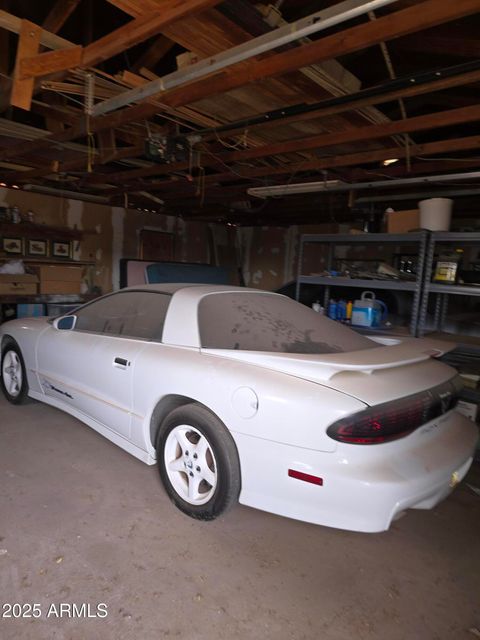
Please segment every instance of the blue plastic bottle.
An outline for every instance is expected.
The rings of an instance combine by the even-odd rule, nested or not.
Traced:
[[[337,310],[338,308],[337,303],[335,300],[331,299],[329,302],[328,309],[328,317],[333,320],[337,320]]]
[[[336,319],[341,322],[345,322],[346,320],[346,301],[342,299],[337,304],[337,315]]]

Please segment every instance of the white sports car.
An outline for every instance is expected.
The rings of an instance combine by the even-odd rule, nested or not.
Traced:
[[[300,520],[357,531],[374,532],[388,529],[393,519],[408,508],[431,508],[447,495],[469,470],[478,435],[476,426],[454,410],[460,386],[454,370],[435,359],[451,346],[427,340],[367,338],[284,296],[264,291],[227,286],[170,284],[127,288],[100,298],[63,317],[13,320],[0,326],[2,387],[9,402],[20,403],[27,395],[68,412],[147,464],[158,464],[161,479],[171,499],[183,512],[200,519],[213,519],[236,502]]]

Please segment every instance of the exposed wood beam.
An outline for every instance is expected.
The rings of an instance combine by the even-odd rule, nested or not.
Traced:
[[[394,45],[398,48],[404,50],[423,53],[463,57],[472,58],[476,58],[480,57],[480,43],[478,39],[463,37],[434,36],[426,34],[414,35],[399,41]]]
[[[41,31],[40,44],[49,49],[55,50],[56,49],[62,49],[71,46],[75,46],[71,42],[43,29]],[[22,20],[14,15],[3,10],[0,10],[0,27],[14,33],[19,34],[21,29]]]
[[[174,47],[176,43],[161,34],[156,37],[154,41],[146,50],[135,62],[133,69],[138,71],[143,67],[149,69],[153,69],[158,62],[160,60]]]
[[[202,166],[207,167],[221,166],[223,163],[244,161],[248,159],[264,157],[313,149],[320,149],[345,144],[387,137],[400,133],[420,131],[480,120],[480,106],[474,106],[451,110],[378,125],[372,125],[358,129],[329,134],[325,134],[289,141],[265,145],[250,149],[232,152],[218,153],[214,157],[202,153]],[[190,165],[186,162],[160,167],[156,166],[143,168],[120,173],[115,176],[113,182],[125,183],[129,180],[156,175],[161,175],[176,170],[185,170]],[[387,157],[399,157],[397,152],[393,154]],[[375,150],[367,153],[376,154]],[[93,181],[97,178],[92,176]]]
[[[44,76],[71,68],[80,66],[82,59],[82,46],[75,46],[64,49],[47,52],[36,56],[23,58],[20,62],[20,77],[24,79]]]
[[[116,145],[116,141],[114,129],[110,129],[99,132],[97,136],[98,140],[99,148],[99,160],[102,165],[112,160],[115,156],[117,150]]]
[[[11,80],[9,76],[10,74],[10,63],[9,59],[10,43],[10,36],[7,30],[0,29],[0,109],[0,113],[7,109],[10,103]],[[9,8],[9,0],[0,0],[0,9],[5,10]]]
[[[64,111],[68,111],[65,97],[54,93],[41,93],[38,99],[32,99],[31,111],[44,116],[47,129],[52,132],[57,132],[64,131],[66,127],[70,122],[64,116]],[[44,106],[44,110],[38,108],[38,104]]]
[[[26,57],[31,56],[37,52],[40,45],[42,28],[27,20],[22,20],[17,50],[17,54],[11,96],[11,105],[24,109],[29,111],[34,88],[34,78],[23,79],[21,72],[21,62]]]
[[[389,158],[396,157],[401,159],[407,156],[406,148],[393,147],[380,150],[334,155],[296,163],[292,163],[279,167],[247,168],[235,166],[235,173],[227,171],[205,176],[205,184],[226,181],[231,181],[235,179],[263,178],[271,176],[299,174],[302,172],[377,163]],[[464,138],[443,140],[419,145],[415,145],[410,148],[410,155],[414,157],[474,150],[480,150],[480,136],[470,136]],[[153,183],[147,186],[145,182],[131,185],[118,187],[112,194],[144,188],[153,191],[160,191],[171,182],[167,180],[165,185]],[[179,170],[178,165],[160,165],[155,175],[165,175]],[[138,173],[134,170],[118,173],[115,177],[124,185],[128,182],[130,173]],[[179,187],[183,183],[179,182]]]
[[[54,161],[49,163],[43,162],[42,167],[27,171],[17,172],[8,175],[8,180],[25,183],[35,179],[58,173],[66,173],[69,171],[79,171],[83,170],[87,173],[87,159],[85,157],[61,162]],[[112,162],[123,159],[134,158],[140,155],[144,147],[139,145],[135,145],[118,149],[114,152],[107,162]],[[101,162],[99,157],[97,159]]]
[[[403,163],[399,166],[382,167],[378,170],[372,169],[354,169],[349,172],[349,181],[367,181],[376,176],[381,178],[386,177],[409,177],[417,175],[424,175],[454,171],[460,171],[477,167],[480,167],[480,159],[468,157],[445,160],[437,160],[433,159],[429,161],[424,160],[420,160],[413,162],[409,171]]]
[[[252,169],[243,171],[241,169],[237,172],[246,177],[262,177],[270,175],[280,175],[285,174],[290,175],[297,172],[326,169],[338,167],[352,166],[380,162],[391,157],[406,158],[408,153],[405,148],[393,147],[393,148],[331,156],[293,164],[289,165],[288,170],[284,167]],[[444,140],[420,145],[412,145],[409,152],[412,157],[417,156],[431,155],[469,150],[480,150],[480,136],[470,136],[464,138]],[[232,179],[231,173],[228,179]]]
[[[218,4],[222,0],[164,0],[160,12],[158,9],[153,13],[144,14],[130,21],[121,27],[85,47],[75,47],[75,54],[70,55],[66,52],[50,53],[41,53],[24,61],[21,70],[24,77],[37,77],[65,70],[74,66],[89,67],[94,66],[143,41],[158,33],[163,28],[185,16]]]
[[[67,171],[73,171],[84,168],[86,171],[87,159],[84,157],[66,161],[43,161],[42,167],[35,168],[27,171],[13,172],[7,176],[6,175],[7,180],[25,183],[27,183],[34,179]]]
[[[412,84],[404,88],[388,91],[367,97],[362,97],[359,91],[359,97],[337,105],[321,107],[322,102],[316,110],[284,117],[280,120],[266,120],[259,123],[248,123],[249,131],[259,127],[268,128],[303,121],[327,117],[373,105],[378,105],[396,100],[400,98],[409,98],[445,90],[451,88],[480,82],[480,70],[475,70],[448,77],[438,76],[431,81],[420,84]],[[244,130],[245,126],[228,130],[228,136]],[[215,133],[213,133],[205,138],[215,137]]]
[[[9,33],[1,28],[0,30],[0,73],[6,76],[8,76],[10,72],[9,63]],[[5,10],[9,4],[9,0],[0,0],[0,9]]]
[[[79,119],[83,117],[83,112],[79,109],[73,107],[60,104],[47,104],[37,100],[32,100],[32,111],[43,116],[48,120],[55,121],[62,125],[74,125]],[[131,131],[123,129],[117,129],[115,132],[117,138],[134,146],[143,147],[145,136],[140,133],[135,133]]]
[[[158,11],[159,7],[159,2],[156,0],[106,0],[111,4],[133,17],[137,17],[148,12]]]
[[[157,6],[156,11],[143,14],[134,19],[123,26],[84,48],[83,66],[93,66],[159,33],[162,28],[186,16],[217,5],[222,0],[163,0],[162,4]]]
[[[290,59],[294,57],[293,67],[304,65],[342,55],[350,51],[355,51],[388,39],[427,28],[476,12],[480,9],[480,0],[458,0],[454,3],[440,3],[435,0],[428,0],[411,8],[390,14],[375,21],[348,29],[342,32],[303,46],[247,65],[248,69],[239,71],[241,77],[236,77],[236,73],[224,74],[215,74],[215,83],[207,79],[177,89],[162,97],[162,101],[172,106],[190,103],[192,97],[199,99],[266,76],[280,74],[290,70],[292,66]],[[90,120],[90,127],[93,132],[119,126],[126,123],[151,117],[159,110],[156,105],[143,103],[103,117]],[[80,122],[69,131],[49,136],[43,140],[0,152],[0,159],[16,157],[55,142],[70,140],[83,136],[86,130],[84,122]]]
[[[228,67],[227,71],[218,72],[167,92],[163,91],[160,81],[154,81],[149,89],[152,93],[148,95],[145,87],[127,93],[130,102],[152,97],[154,89],[170,106],[178,106],[220,93],[269,77],[282,75],[313,64],[350,53],[417,31],[423,30],[451,20],[478,12],[480,8],[480,0],[459,0],[454,3],[426,0],[417,5],[388,15],[372,22],[349,28],[338,34],[331,35],[302,46],[260,59],[241,62]]]
[[[322,134],[315,136],[265,145],[251,149],[216,154],[223,162],[230,162],[308,150],[358,142],[388,137],[402,133],[410,133],[449,126],[469,122],[480,121],[480,106],[474,105],[472,106],[459,108],[377,125],[372,125],[354,130],[349,130],[327,134]]]
[[[57,0],[50,11],[47,17],[42,24],[43,29],[52,33],[57,33],[62,27],[71,14],[79,4],[80,0]]]

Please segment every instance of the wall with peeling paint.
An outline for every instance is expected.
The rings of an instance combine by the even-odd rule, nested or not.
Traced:
[[[180,218],[103,205],[9,189],[0,188],[0,206],[18,206],[23,213],[31,209],[35,214],[35,222],[49,226],[76,228],[84,231],[83,241],[74,243],[74,260],[95,261],[93,283],[105,292],[118,288],[120,276],[119,263],[121,258],[140,258],[139,235],[142,227],[174,234],[174,260],[214,264],[231,268],[233,283],[241,283],[243,279],[245,285],[273,291],[296,277],[299,236],[303,233],[326,233],[345,232],[349,228],[345,225],[312,225],[281,227],[234,227],[184,220]],[[324,268],[323,259],[314,247],[314,253],[305,255],[305,266],[311,270]]]
[[[84,231],[82,241],[74,243],[74,260],[95,261],[92,277],[92,284],[100,288],[103,293],[119,287],[119,258],[139,258],[139,234],[142,227],[175,234],[175,260],[204,263],[215,263],[214,235],[209,224],[197,222],[188,222],[174,217],[68,199],[31,193],[26,191],[0,188],[0,206],[12,207],[17,205],[22,213],[32,210],[35,215],[35,223],[50,226],[74,228]],[[21,236],[21,223],[17,234]],[[223,250],[222,254],[232,253]]]
[[[238,241],[245,284],[252,287],[270,290],[276,290],[286,283],[296,279],[298,255],[298,247],[300,236],[305,233],[340,233],[347,232],[351,228],[347,225],[327,224],[316,225],[293,225],[289,227],[247,227],[237,228]],[[304,266],[308,272],[325,268],[325,257],[321,253],[316,245],[305,257]]]

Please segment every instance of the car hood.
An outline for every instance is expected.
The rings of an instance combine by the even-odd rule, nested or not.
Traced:
[[[381,345],[368,349],[345,353],[325,354],[294,354],[216,349],[202,349],[203,353],[241,361],[264,368],[278,371],[341,391],[371,405],[412,394],[444,382],[454,375],[454,370],[434,359],[453,349],[455,345],[441,341],[426,339],[404,339],[390,345]]]

